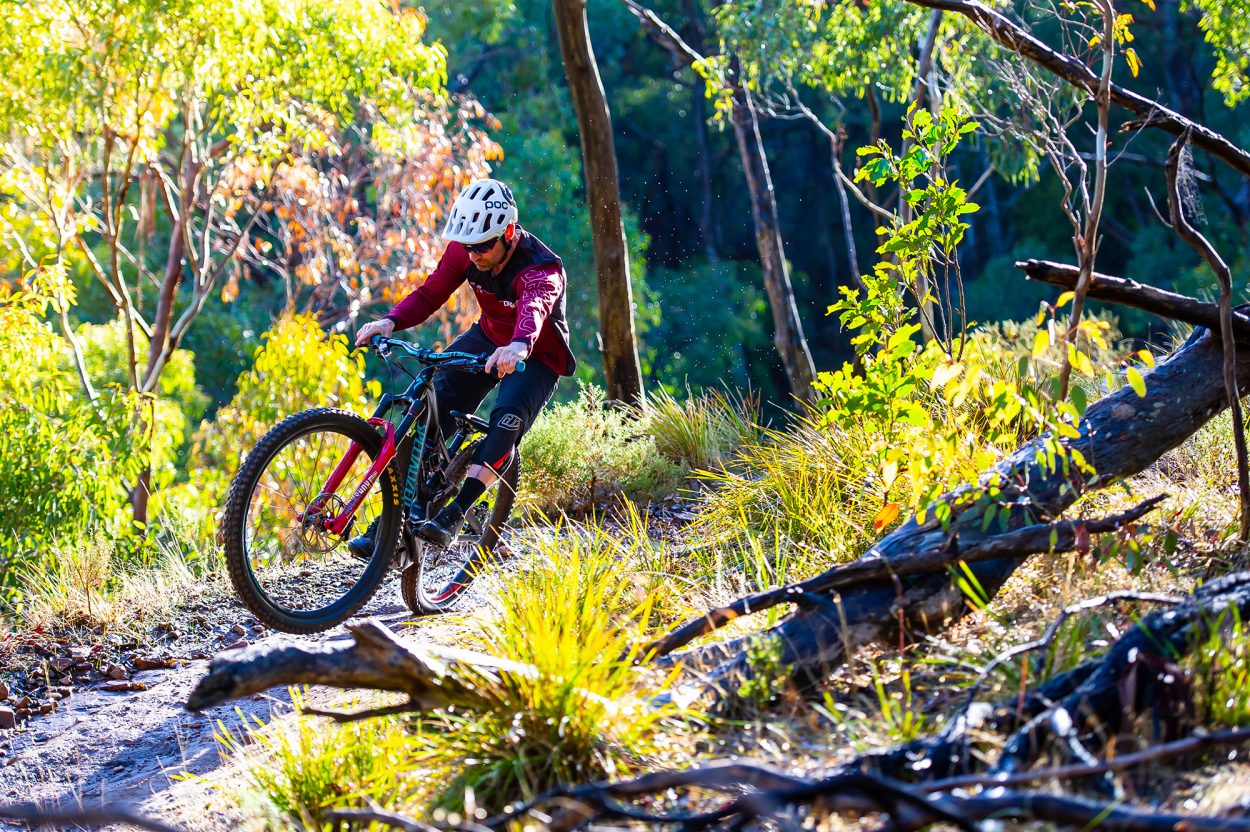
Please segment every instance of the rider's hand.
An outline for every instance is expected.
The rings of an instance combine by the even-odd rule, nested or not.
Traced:
[[[529,352],[528,347],[523,342],[513,342],[508,345],[498,348],[488,359],[485,366],[485,372],[490,373],[493,368],[497,375],[501,378],[514,371],[518,362],[524,360]]]
[[[357,334],[355,342],[356,346],[362,346],[367,345],[370,339],[376,336],[388,337],[393,333],[395,325],[394,321],[389,318],[384,318],[379,320],[369,322],[361,327]]]

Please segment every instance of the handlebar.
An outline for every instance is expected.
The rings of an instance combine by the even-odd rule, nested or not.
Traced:
[[[426,348],[417,347],[405,341],[379,336],[375,336],[368,341],[368,346],[385,359],[392,348],[399,348],[422,363],[431,366],[467,372],[485,372],[485,365],[489,358],[489,354],[480,354],[460,352],[440,352]],[[525,361],[518,361],[513,372],[523,372],[525,368]]]

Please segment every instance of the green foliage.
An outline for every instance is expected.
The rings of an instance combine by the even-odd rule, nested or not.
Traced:
[[[790,677],[790,668],[782,663],[784,647],[783,639],[779,636],[760,635],[749,640],[746,647],[746,658],[749,669],[748,678],[738,687],[737,698],[745,705],[761,713],[766,711],[775,703],[788,684]]]
[[[1239,726],[1250,725],[1250,636],[1236,606],[1229,606],[1207,629],[1208,635],[1187,658],[1185,663],[1192,674],[1199,711],[1201,724],[1208,725]]]
[[[161,501],[191,513],[203,536],[211,535],[215,513],[222,504],[228,485],[243,457],[265,433],[285,417],[311,407],[334,406],[360,412],[367,408],[367,395],[379,395],[379,387],[363,380],[364,353],[350,351],[345,335],[326,335],[312,317],[294,316],[279,319],[262,337],[263,345],[257,349],[252,368],[239,379],[237,392],[229,405],[219,410],[212,422],[204,422],[194,434],[189,460],[191,482],[167,490]]]
[[[208,398],[197,385],[194,357],[188,350],[174,350],[161,376],[153,403],[155,419],[151,427],[152,447],[153,489],[161,489],[171,485],[177,473],[175,464],[195,424],[199,421],[208,403]],[[121,319],[102,325],[83,324],[78,331],[88,375],[96,385],[123,389],[128,382],[126,347]],[[146,362],[148,353],[147,340],[140,337],[135,340],[137,351],[136,358],[140,366]]]
[[[912,55],[913,46],[922,36],[928,15],[924,10],[904,2],[840,3],[827,6],[779,0],[763,3],[724,3],[716,9],[716,19],[728,52],[739,54],[748,64],[754,84],[760,86],[769,79],[791,79],[837,96],[848,95],[860,97],[871,87],[898,102],[910,96],[916,68]]]
[[[138,460],[131,448],[136,399],[113,389],[107,390],[93,403],[87,403],[69,366],[66,344],[37,315],[46,306],[44,297],[16,294],[0,299],[0,359],[6,371],[0,379],[0,596],[12,591],[14,566],[30,558],[47,557],[53,544],[78,541],[95,527],[121,533],[121,514],[126,502],[125,482],[136,476]]]
[[[323,817],[328,810],[398,805],[421,790],[421,778],[414,776],[410,762],[418,744],[399,719],[379,719],[327,726],[321,719],[301,718],[289,723],[253,724],[237,737],[219,731],[215,736],[225,749],[243,762],[244,787],[235,793],[239,802],[266,820],[266,828],[311,830],[337,827]],[[304,696],[298,689],[291,689],[291,700],[297,710],[304,707]]]
[[[395,14],[386,3],[343,0],[143,0],[135,2],[8,3],[9,24],[0,37],[0,56],[8,68],[0,101],[0,129],[25,132],[48,146],[94,140],[104,134],[106,124],[119,133],[124,125],[132,128],[114,139],[132,142],[141,163],[164,147],[164,131],[185,116],[198,120],[183,127],[228,135],[234,148],[273,158],[293,143],[315,146],[327,143],[326,118],[351,121],[362,99],[370,100],[398,126],[407,122],[404,80],[425,88],[438,88],[444,72],[442,50],[420,43],[425,24],[416,13]]]
[[[583,386],[576,401],[550,406],[540,415],[520,446],[523,462],[520,505],[546,513],[561,511],[584,511],[597,502],[619,494],[630,500],[647,500],[670,495],[680,483],[683,472],[681,467],[658,453],[655,439],[648,434],[646,425],[627,410],[607,407],[602,388]]]
[[[1203,14],[1199,24],[1207,41],[1215,51],[1216,63],[1212,73],[1213,88],[1223,94],[1225,102],[1230,108],[1250,97],[1250,8],[1241,0],[1190,0],[1190,4]]]

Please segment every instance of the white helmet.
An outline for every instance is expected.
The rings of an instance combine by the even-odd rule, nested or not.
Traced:
[[[502,234],[508,225],[517,221],[518,214],[515,200],[509,188],[500,181],[492,179],[480,179],[469,184],[458,196],[453,204],[442,235],[447,240],[471,244],[487,241]]]

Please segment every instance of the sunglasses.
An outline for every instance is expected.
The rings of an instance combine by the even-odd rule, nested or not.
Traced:
[[[462,244],[468,252],[476,254],[483,254],[493,249],[502,237],[498,236],[489,240],[477,243],[468,243]]]

